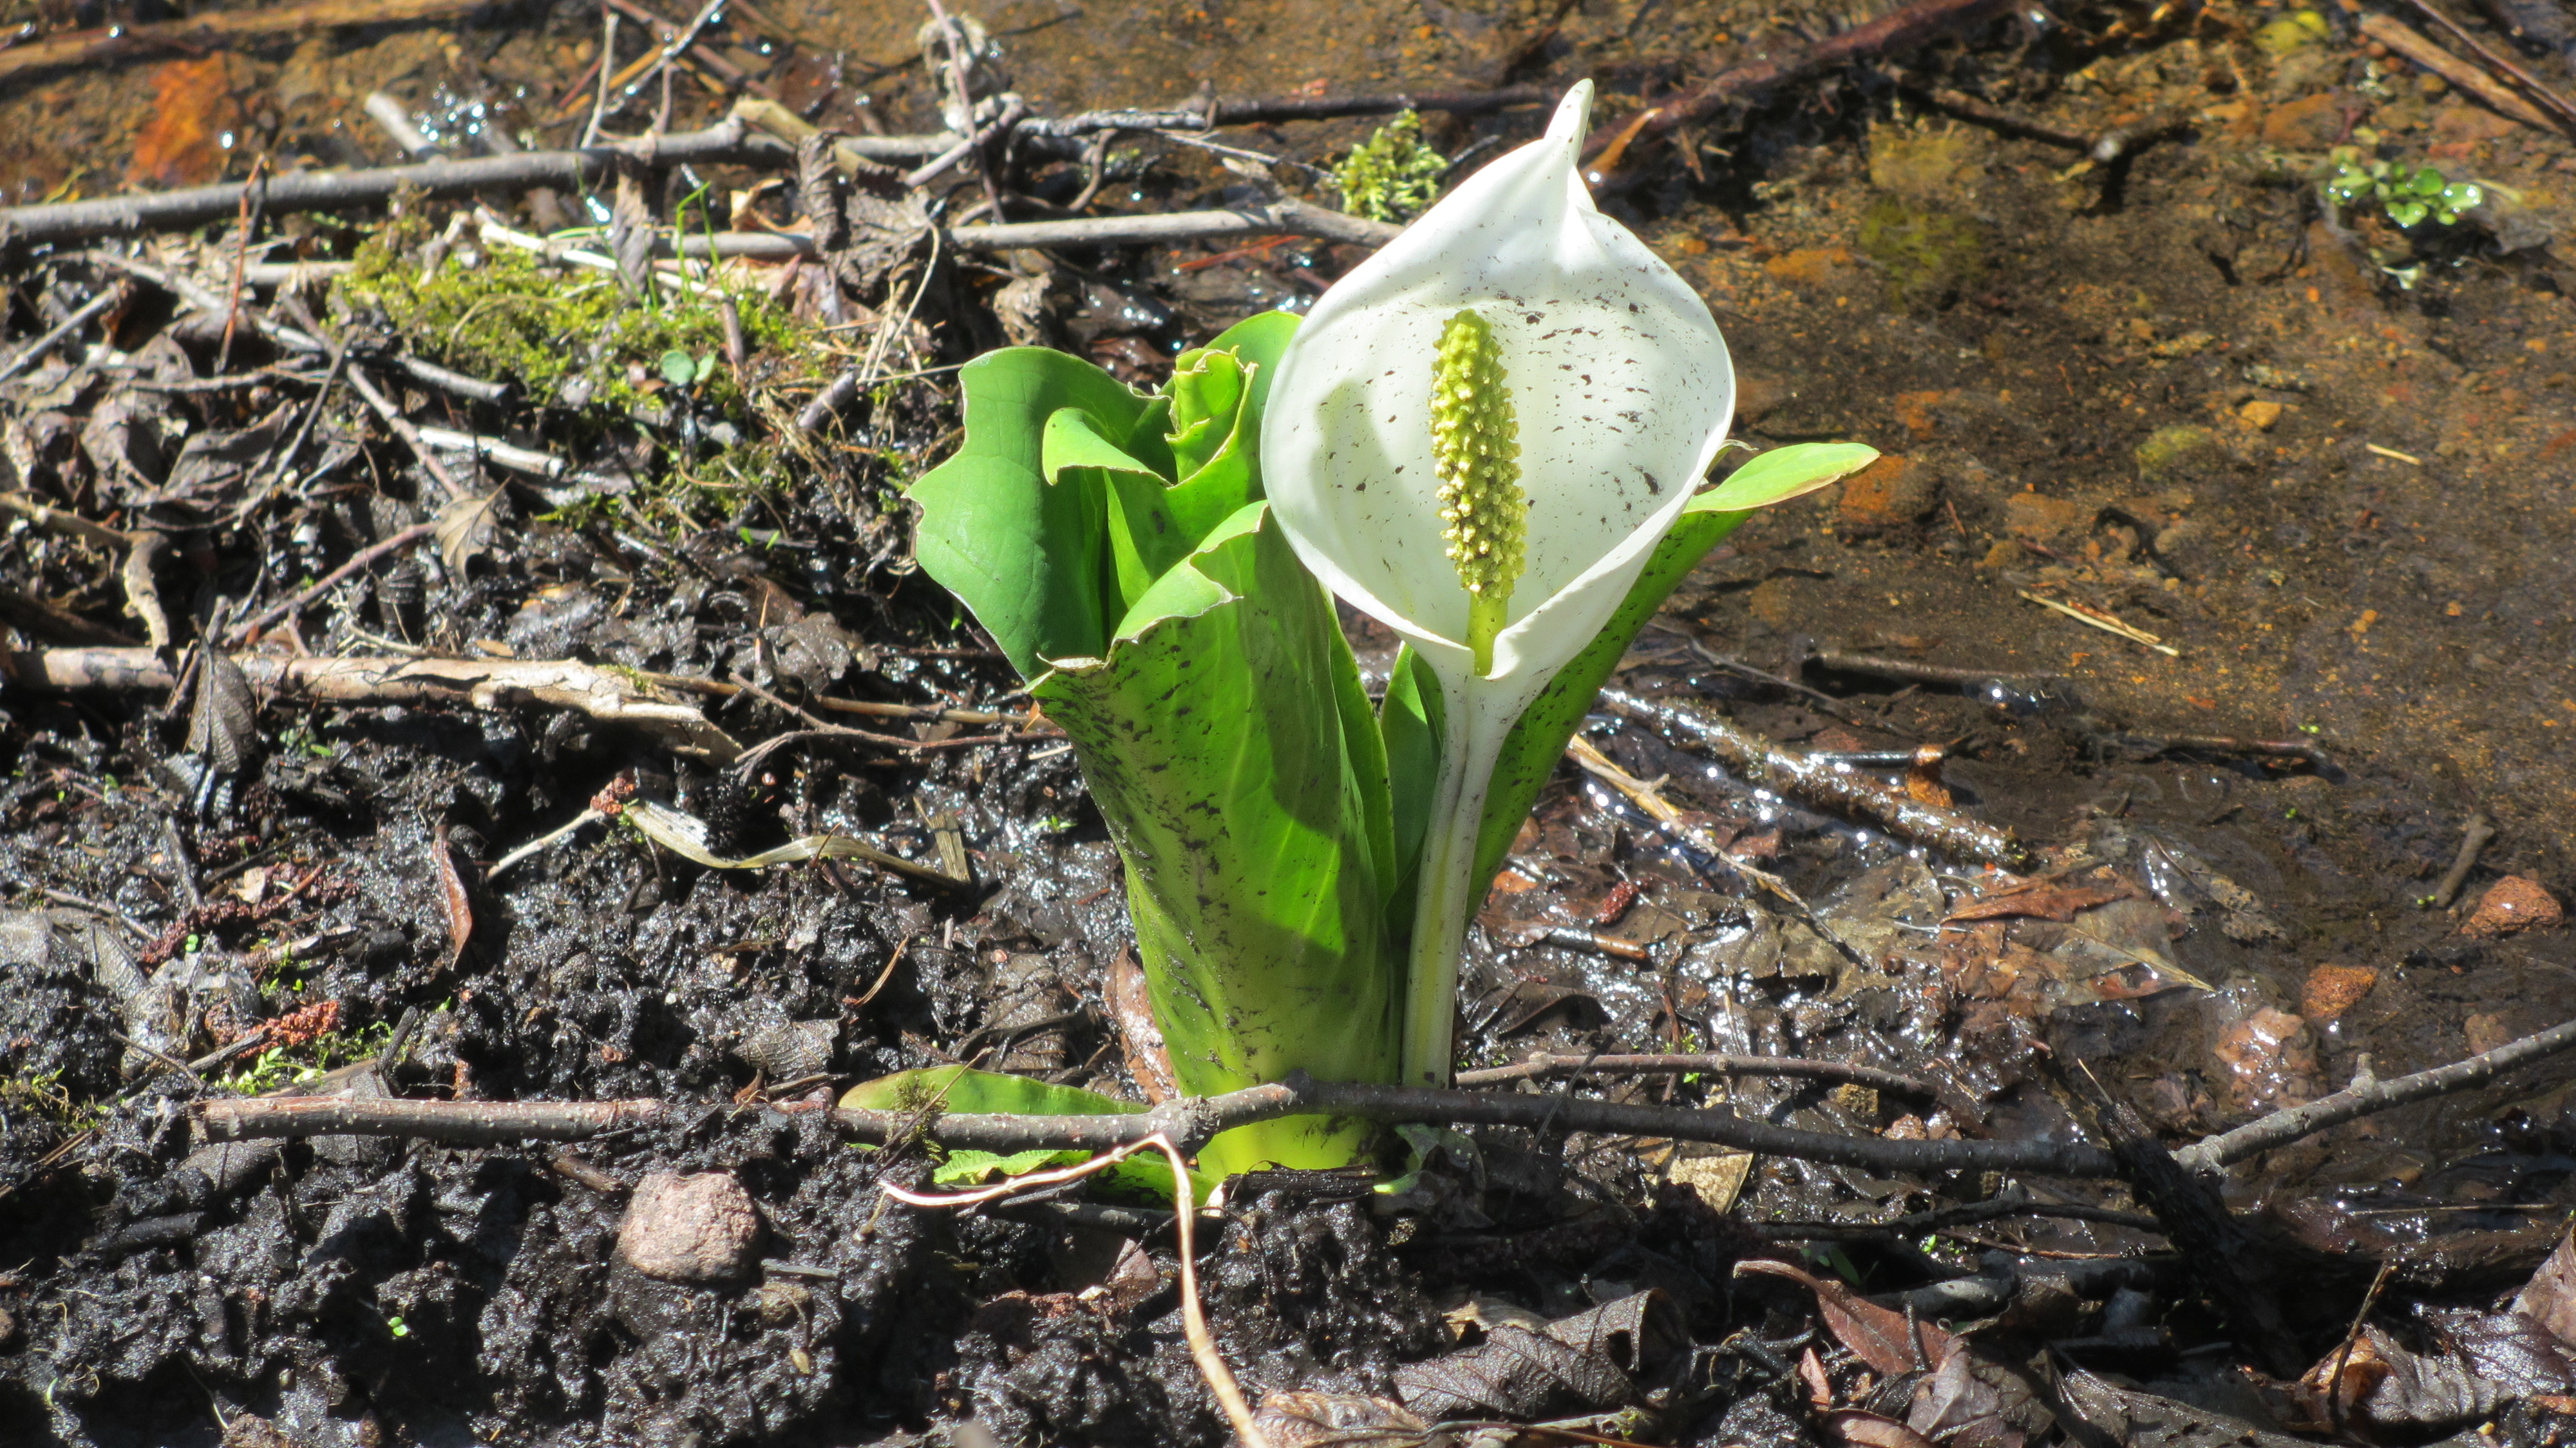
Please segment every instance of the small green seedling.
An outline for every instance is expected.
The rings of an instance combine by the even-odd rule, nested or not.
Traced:
[[[2346,147],[2332,153],[2338,169],[2322,184],[2325,196],[2340,207],[2355,208],[2375,201],[2399,228],[2411,230],[2429,219],[2445,226],[2456,225],[2462,214],[2484,203],[2485,190],[2473,181],[2451,182],[2432,167],[2411,168],[2376,159],[2365,162],[2358,150]]]
[[[1421,141],[1419,114],[1407,109],[1356,149],[1332,172],[1349,213],[1391,223],[1408,221],[1432,204],[1449,163],[1445,157]]]

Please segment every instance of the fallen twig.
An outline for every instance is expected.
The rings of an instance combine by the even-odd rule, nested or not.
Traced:
[[[1290,199],[1223,210],[1103,216],[1044,221],[967,224],[945,233],[948,244],[961,251],[988,252],[1027,248],[1156,244],[1247,236],[1293,235],[1374,247],[1390,241],[1402,228]],[[776,261],[820,255],[809,232],[783,231],[722,233],[679,237],[676,255],[693,260],[717,258]],[[675,254],[667,245],[657,248],[658,254]]]
[[[2187,132],[2190,122],[2176,117],[2154,117],[2088,135],[2003,109],[1948,87],[1909,87],[1905,89],[1941,110],[2003,132],[2082,152],[2093,162],[2106,166],[2133,154],[2154,141]]]
[[[2020,597],[2086,625],[2140,644],[2168,657],[2179,657],[2180,651],[2152,633],[2139,629],[2104,611],[2087,606],[2051,598],[2024,589],[2016,591]]]
[[[1641,138],[1660,138],[1686,125],[1705,120],[1731,105],[1752,100],[1762,93],[1842,65],[1910,49],[1943,34],[1994,17],[2009,8],[2009,0],[1918,0],[1890,14],[1846,31],[1791,57],[1758,61],[1727,70],[1700,87],[1671,98],[1622,123],[1595,127],[1584,147],[1586,161],[1596,160],[1615,145],[1625,149]]]
[[[181,20],[86,30],[0,51],[0,81],[36,71],[178,50],[202,52],[246,39],[325,28],[402,24],[460,16],[484,7],[491,0],[321,0],[312,4],[205,11]]]
[[[1375,1121],[1514,1126],[1710,1142],[1750,1151],[1887,1172],[1999,1171],[2075,1177],[2116,1175],[2109,1153],[2082,1144],[1982,1141],[1900,1141],[1799,1130],[1741,1118],[1726,1106],[1700,1109],[1614,1103],[1562,1096],[1313,1082],[1299,1073],[1286,1081],[1207,1098],[1180,1098],[1136,1114],[1076,1117],[951,1113],[930,1119],[927,1133],[952,1148],[998,1151],[1112,1149],[1160,1132],[1193,1154],[1222,1130],[1295,1115],[1333,1114]],[[201,1108],[201,1118],[212,1140],[342,1134],[399,1136],[487,1144],[523,1139],[569,1140],[664,1123],[703,1108],[654,1100],[583,1103],[454,1102],[398,1099],[304,1098],[210,1102]],[[833,1109],[834,1124],[857,1140],[881,1143],[903,1140],[926,1128],[920,1113]],[[795,1114],[794,1103],[767,1109]]]
[[[2498,81],[2478,65],[2462,59],[2388,15],[2366,14],[2358,21],[2362,33],[2425,70],[2462,89],[2501,114],[2545,132],[2558,134],[2564,131],[2562,123]]]
[[[1778,1057],[1749,1057],[1701,1054],[1579,1055],[1540,1053],[1508,1066],[1458,1072],[1453,1079],[1459,1088],[1490,1086],[1518,1080],[1568,1078],[1586,1075],[1640,1075],[1699,1074],[1729,1076],[1795,1077],[1845,1082],[1914,1096],[1929,1097],[1937,1093],[1927,1082],[1897,1072],[1855,1063]]]
[[[0,381],[5,381],[45,355],[53,346],[123,300],[126,289],[120,284],[111,286],[73,312],[60,323],[35,339],[0,367]]]
[[[2508,1070],[2576,1049],[2576,1021],[2571,1021],[2448,1065],[2389,1080],[2360,1083],[2301,1106],[2285,1109],[2173,1153],[2185,1167],[2198,1171],[2212,1171],[2344,1123],[2404,1105],[2483,1086]]]
[[[1800,662],[1832,671],[1918,683],[1936,684],[1973,691],[1999,681],[2046,681],[2060,676],[2051,674],[1949,667],[1867,655],[1832,652],[1807,653]]]
[[[2104,1179],[2122,1174],[2110,1152],[2087,1144],[2037,1141],[1894,1140],[1800,1130],[1744,1119],[1724,1105],[1701,1109],[1604,1102],[1564,1096],[1316,1082],[1299,1071],[1282,1082],[1204,1098],[1179,1098],[1134,1114],[1090,1116],[943,1114],[926,1122],[929,1134],[951,1147],[1002,1152],[1042,1149],[1101,1151],[1161,1134],[1193,1153],[1220,1131],[1288,1116],[1328,1114],[1389,1123],[1420,1122],[1558,1129],[1714,1143],[1739,1150],[1888,1172],[2000,1172]],[[569,1140],[660,1125],[694,1115],[704,1107],[649,1099],[601,1102],[462,1102],[375,1098],[282,1098],[206,1102],[196,1109],[210,1139],[222,1141],[338,1134],[403,1136],[482,1145],[526,1139]],[[2209,1171],[2365,1115],[2484,1084],[2505,1071],[2576,1047],[2575,1021],[2448,1066],[2347,1090],[2303,1107],[2288,1108],[2173,1154],[2186,1168]],[[907,1139],[926,1128],[920,1113],[831,1109],[835,1125],[856,1139],[882,1144]],[[785,1116],[823,1108],[790,1104],[762,1108]]]
[[[144,626],[151,651],[167,647],[173,639],[167,615],[160,601],[152,571],[168,540],[154,530],[117,530],[68,512],[23,493],[0,494],[0,511],[16,514],[41,529],[84,541],[120,555],[119,576],[129,610]]]
[[[379,204],[406,190],[440,199],[545,186],[577,189],[607,181],[620,161],[631,160],[650,166],[734,164],[780,168],[793,164],[792,150],[772,137],[754,133],[741,121],[730,118],[702,131],[664,134],[652,148],[607,145],[346,171],[281,173],[253,183],[228,183],[153,194],[0,209],[0,239],[28,242],[62,242],[156,230],[182,229],[224,219],[236,212],[245,193],[256,190],[256,202],[269,216]]]
[[[410,526],[360,550],[311,585],[243,621],[232,632],[235,646],[247,644],[269,625],[311,604],[352,576],[381,559],[434,535],[437,525],[432,521]]]
[[[1652,700],[1606,688],[1599,697],[1614,710],[1657,726],[1668,740],[1680,733],[1755,785],[1871,819],[1901,839],[1927,845],[1963,860],[2017,867],[2028,859],[2028,851],[2009,831],[1949,810],[1914,800],[1845,765],[1818,762],[1782,749],[1705,710],[1675,700]]]
[[[2432,909],[2447,909],[2458,896],[2484,847],[2497,836],[2491,820],[2483,812],[2472,816],[2465,827],[2463,839],[2453,861],[2427,902]]]
[[[948,233],[951,243],[963,251],[990,251],[1052,247],[1165,243],[1236,236],[1288,233],[1365,246],[1382,246],[1400,232],[1400,227],[1284,198],[1264,204],[1224,210],[959,226]]]
[[[369,704],[463,703],[487,711],[521,700],[578,711],[601,722],[632,725],[657,735],[677,752],[724,763],[739,755],[741,746],[707,720],[693,705],[648,697],[626,673],[570,661],[285,657],[240,653],[233,658],[254,688],[332,703]],[[169,667],[151,649],[54,649],[14,653],[7,657],[8,677],[22,687],[59,692],[166,690],[175,682]]]
[[[2160,1222],[2152,1215],[2074,1203],[2040,1203],[2017,1188],[1991,1199],[1907,1214],[1884,1222],[1797,1221],[1756,1223],[1756,1230],[1774,1240],[1809,1241],[1893,1236],[1906,1240],[1927,1232],[2018,1216],[2084,1221],[2145,1231],[2163,1231]]]
[[[2407,0],[2411,7],[2441,28],[2474,57],[2476,61],[2504,81],[2516,87],[2541,109],[2554,117],[2562,128],[2576,125],[2576,105],[2506,55],[2484,44],[2478,37],[2428,0]]]
[[[1607,758],[1580,732],[1570,739],[1565,754],[1579,766],[1620,793],[1670,837],[1714,859],[1771,895],[1795,918],[1859,970],[1870,970],[1873,965],[1847,942],[1783,879],[1730,852],[1662,796],[1656,784],[1635,778]]]

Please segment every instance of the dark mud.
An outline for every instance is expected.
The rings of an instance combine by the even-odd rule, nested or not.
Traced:
[[[1609,178],[1608,204],[1704,290],[1736,350],[1750,441],[1859,438],[1898,457],[1826,498],[1754,520],[1692,577],[1617,681],[1631,695],[1715,709],[1786,745],[1858,755],[1944,745],[1938,785],[2107,896],[2048,918],[1942,925],[1996,881],[1973,863],[1737,780],[1695,748],[1686,720],[1605,709],[1593,739],[1717,838],[1784,878],[1849,952],[1568,765],[1542,801],[1475,940],[1462,1003],[1471,1065],[1545,1049],[1819,1054],[1928,1077],[1932,1100],[1764,1081],[1614,1083],[1622,1099],[1714,1100],[1805,1127],[1897,1135],[2040,1136],[2093,1130],[2065,1084],[2079,1063],[2177,1144],[2345,1084],[2449,1061],[2576,1015],[2576,947],[2563,929],[2484,937],[2465,928],[2501,877],[2575,885],[2576,589],[2567,265],[2554,251],[2572,153],[2367,56],[2352,36],[2269,47],[2274,10],[2214,7],[2163,33],[2110,8],[2020,22],[1798,92]],[[258,702],[255,749],[221,789],[163,690],[45,694],[0,694],[0,865],[13,895],[0,940],[0,1441],[61,1444],[860,1443],[988,1431],[1002,1443],[1218,1443],[1225,1431],[1182,1345],[1169,1232],[1030,1209],[920,1215],[873,1190],[928,1173],[919,1149],[871,1153],[739,1107],[955,1058],[1133,1096],[1104,981],[1126,942],[1115,860],[1072,758],[1042,738],[919,753],[815,743],[732,778],[561,709]],[[1636,1433],[1658,1442],[1834,1441],[1792,1374],[1814,1303],[1731,1283],[1766,1222],[1856,1224],[2002,1193],[2159,1214],[2120,1184],[1909,1179],[1648,1142],[1493,1131],[1407,1215],[1378,1215],[1311,1181],[1237,1199],[1204,1255],[1209,1313],[1252,1388],[1408,1396],[1403,1367],[1655,1290],[1687,1340]],[[505,493],[492,544],[460,569],[388,570],[303,615],[302,648],[568,659],[852,699],[1010,710],[1015,682],[909,567],[897,488],[953,435],[932,380],[901,389],[793,487],[618,516]],[[339,164],[392,159],[355,100],[379,85],[458,135],[489,119],[555,145],[595,15],[518,6],[459,29],[363,30],[233,57],[53,74],[0,100],[0,180],[11,200],[242,172],[254,150]],[[1013,4],[982,15],[1038,110],[1241,95],[1600,77],[1604,115],[1798,35],[1760,7],[1713,4],[1529,13],[1281,3],[1100,13]],[[2229,1177],[2226,1202],[2314,1276],[2298,1361],[2330,1356],[2384,1260],[2383,1319],[2492,1301],[2530,1277],[2576,1200],[2565,1066],[2276,1150]],[[328,483],[243,510],[220,483],[152,500],[81,438],[99,398],[19,383],[8,398],[16,486],[180,530],[161,588],[184,639],[224,600],[264,600],[437,506],[405,453],[335,413]],[[2260,1419],[2237,1368],[2261,1358],[2155,1232],[2127,1223],[2011,1217],[1956,1229],[1842,1234],[1832,1265],[1879,1293],[2103,1254],[2137,1282],[2082,1281],[1999,1339]],[[191,1138],[185,1103],[211,1091],[333,1088],[367,1060],[365,1090],[492,1099],[660,1098],[703,1104],[680,1125],[577,1144],[468,1150],[356,1139],[209,1149]],[[1250,311],[1313,295],[1357,253],[1298,241],[1209,264],[1215,250],[1063,258],[1045,282],[1044,333],[1137,375]],[[936,124],[909,12],[776,5],[802,43],[733,36],[792,101],[853,132]],[[744,853],[822,829],[972,870],[966,895],[847,865],[708,871],[597,824],[484,882],[485,868],[630,777]],[[615,1255],[624,1190],[657,1171],[731,1173],[761,1213],[754,1267],[706,1287],[644,1279]],[[2518,198],[2439,238],[2322,212],[2297,167],[2361,127]],[[124,631],[113,559],[28,528],[0,537],[0,585],[98,630]],[[2108,168],[1920,108],[1945,85],[2088,134],[2152,113],[2191,127]],[[1232,181],[1202,154],[1167,146],[1108,194],[1118,209],[1211,201]],[[974,273],[944,284],[918,363],[954,362],[1002,336]],[[201,377],[219,346],[144,306],[116,345]],[[291,394],[202,392],[163,413],[195,434],[245,429]],[[1237,136],[1309,173],[1368,130],[1341,121]],[[177,1072],[259,1024],[329,1020],[296,1050]],[[2453,911],[2422,906],[2478,812],[2500,825]],[[11,258],[10,344],[47,327],[44,259]],[[2023,590],[2111,612],[2178,651],[2162,654],[2025,602]],[[1432,124],[1448,152],[1530,135],[1527,113]],[[746,742],[799,722],[746,695],[708,710]],[[438,419],[543,438],[544,418],[440,402]],[[1528,1397],[1526,1417],[1632,1406],[1570,1391]],[[231,146],[152,128],[147,94]],[[2484,1416],[2516,1443],[2549,1431],[2519,1405]],[[694,78],[677,88],[675,129],[716,111]],[[1070,200],[1079,168],[1052,167],[1029,189]],[[25,624],[13,647],[82,642]]]

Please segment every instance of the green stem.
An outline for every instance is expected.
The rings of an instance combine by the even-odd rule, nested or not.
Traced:
[[[1491,673],[1494,643],[1508,622],[1507,615],[1510,593],[1507,587],[1470,593],[1470,606],[1467,637],[1475,672],[1480,678]]]
[[[1458,970],[1465,932],[1484,891],[1473,875],[1486,798],[1497,757],[1511,720],[1494,727],[1472,682],[1446,699],[1441,778],[1433,800],[1430,829],[1418,875],[1417,904],[1406,976],[1400,1080],[1407,1085],[1448,1086],[1453,1063]]]

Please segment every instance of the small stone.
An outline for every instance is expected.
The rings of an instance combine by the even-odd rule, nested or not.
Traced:
[[[1980,572],[1999,572],[2021,566],[2030,555],[2019,542],[2009,539],[1996,541],[1975,566]]]
[[[2464,934],[2493,939],[2533,928],[2553,928],[2563,923],[2564,915],[2560,902],[2536,881],[2528,877],[2515,875],[2500,879],[2484,893],[2471,917],[2462,927]]]
[[[2270,1007],[2259,1007],[2222,1032],[2212,1051],[2218,1062],[2226,1068],[2224,1078],[2231,1105],[2238,1113],[2301,1105],[2323,1095],[2321,1062],[2313,1032],[2305,1019]]]
[[[18,1336],[18,1328],[16,1318],[5,1309],[0,1309],[0,1352],[15,1346]]]
[[[2330,91],[2294,100],[2272,110],[2264,119],[2261,132],[2264,143],[2287,151],[2324,151],[2341,139],[2347,130],[2351,100],[2342,93]]]
[[[617,1255],[640,1274],[667,1281],[698,1284],[726,1281],[740,1276],[750,1264],[762,1224],[749,1196],[730,1174],[718,1172],[697,1174],[653,1173],[635,1185],[618,1233]]]
[[[295,1440],[267,1418],[248,1413],[235,1413],[225,1425],[221,1440],[221,1448],[295,1448]]]
[[[2094,509],[2071,500],[2049,497],[2033,492],[2012,494],[2005,500],[2004,515],[2005,531],[2014,538],[2025,542],[2046,545],[2078,537],[2090,527]]]
[[[2316,966],[2303,986],[2301,1008],[2303,1016],[2315,1021],[2332,1022],[2376,987],[2377,971],[2371,968],[2332,964]]]
[[[1774,278],[1796,285],[1819,287],[1833,284],[1856,273],[1853,254],[1846,248],[1798,248],[1779,254],[1764,262],[1764,270]]]
[[[1929,513],[1937,502],[1937,485],[1930,469],[1905,456],[1885,455],[1844,481],[1837,505],[1837,515],[1843,527],[1856,531],[1872,531],[1902,527]]]
[[[2206,428],[2188,425],[2175,425],[2157,429],[2135,447],[2133,455],[2140,479],[2150,487],[2161,487],[2206,473],[2225,459],[2214,435]]]
[[[2283,405],[2274,401],[2258,399],[2246,403],[2238,412],[2240,420],[2257,431],[2269,431],[2278,423],[2284,411]]]
[[[1757,585],[1748,595],[1748,607],[1754,617],[1776,628],[1786,630],[1796,625],[1802,615],[1788,579],[1772,577]]]
[[[2510,1028],[2503,1013],[2482,1013],[2469,1016],[2463,1023],[2464,1038],[2467,1054],[2480,1055],[2518,1039],[2522,1033]]]

